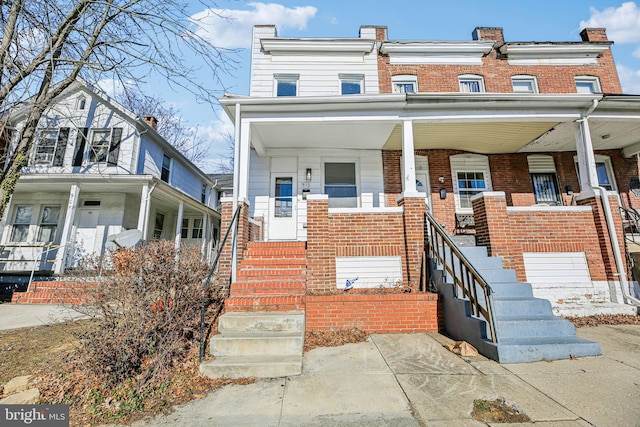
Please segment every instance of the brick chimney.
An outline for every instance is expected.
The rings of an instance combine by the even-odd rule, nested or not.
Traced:
[[[157,131],[157,129],[158,121],[156,117],[149,115],[145,116],[144,117],[144,122],[154,130]]]
[[[387,30],[388,30],[387,26],[364,25],[360,27],[359,36],[360,38],[367,39],[375,38],[377,42],[378,41],[383,41],[387,40]]]
[[[476,27],[472,33],[472,39],[475,40],[494,41],[498,43],[504,43],[503,28],[501,27]]]
[[[580,33],[582,41],[587,42],[604,42],[609,41],[606,34],[606,28],[584,28]]]

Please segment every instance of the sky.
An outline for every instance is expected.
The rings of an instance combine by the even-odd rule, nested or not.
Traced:
[[[361,25],[387,25],[389,39],[402,40],[470,40],[474,27],[503,27],[506,42],[537,41],[580,41],[579,31],[585,27],[606,27],[609,40],[615,41],[612,49],[624,93],[640,94],[640,1],[572,0],[396,0],[392,1],[362,0],[280,1],[275,3],[235,0],[216,0],[216,10],[203,9],[198,1],[192,4],[192,20],[200,24],[199,34],[216,47],[233,49],[231,59],[238,62],[235,69],[222,77],[222,82],[211,87],[221,96],[226,92],[243,95],[249,94],[251,30],[254,24],[275,24],[280,37],[357,37]],[[177,91],[160,81],[149,81],[149,85],[158,97],[170,100],[170,105],[177,109],[189,125],[197,128],[198,136],[206,140],[209,146],[207,159],[198,165],[207,173],[216,173],[217,166],[228,151],[223,135],[233,131],[233,126],[218,105],[202,105],[188,93]]]

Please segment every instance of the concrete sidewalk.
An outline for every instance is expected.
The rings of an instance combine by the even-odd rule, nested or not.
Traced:
[[[599,357],[527,364],[501,365],[482,357],[462,358],[447,351],[442,345],[448,339],[438,334],[408,334],[374,335],[367,342],[336,347],[315,349],[304,355],[302,376],[259,381],[245,386],[232,385],[182,406],[168,416],[140,422],[137,426],[434,426],[486,426],[470,417],[474,399],[503,399],[529,416],[536,426],[640,426],[640,326],[601,326],[577,330],[579,336],[600,342],[604,355]]]
[[[74,311],[68,307],[60,305],[30,304],[0,303],[0,330],[6,330],[37,326],[78,319],[84,316]]]

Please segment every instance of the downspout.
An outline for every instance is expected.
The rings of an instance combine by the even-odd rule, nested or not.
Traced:
[[[607,226],[607,230],[611,244],[622,293],[626,304],[634,305],[636,306],[640,305],[640,301],[631,295],[629,289],[629,283],[626,276],[626,268],[620,248],[610,203],[608,199],[607,190],[601,186],[591,186],[592,189],[597,191],[601,200],[605,216]],[[582,116],[577,122],[588,121],[588,116],[598,107],[598,100],[594,98],[592,105]]]

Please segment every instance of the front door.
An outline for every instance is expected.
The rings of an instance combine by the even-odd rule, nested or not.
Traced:
[[[271,196],[269,200],[269,240],[295,240],[297,237],[297,220],[296,197],[296,181],[294,173],[271,173]]]
[[[80,262],[89,255],[93,254],[95,250],[97,226],[100,212],[99,209],[79,209],[76,228],[75,243],[73,249],[73,255],[70,260],[73,267],[77,267]]]
[[[416,176],[416,190],[420,193],[424,193],[425,197],[426,206],[430,206],[430,187],[427,174],[417,173]]]

